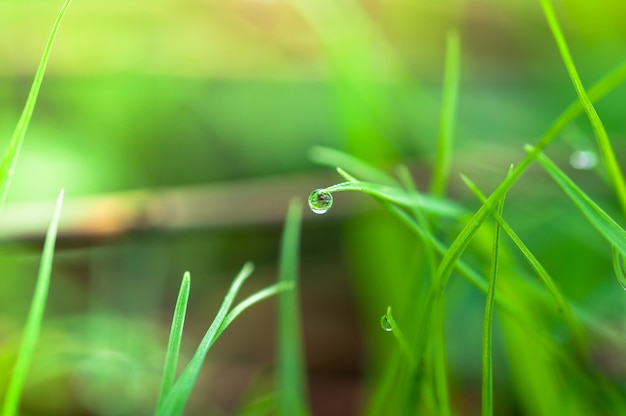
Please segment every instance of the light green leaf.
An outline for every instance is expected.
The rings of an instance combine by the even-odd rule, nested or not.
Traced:
[[[9,380],[2,411],[2,416],[12,416],[18,413],[19,404],[41,329],[49,287],[56,239],[64,193],[62,189],[58,197],[55,210],[47,232],[34,294],[26,324],[22,341],[14,368]]]
[[[165,361],[160,391],[158,398],[157,407],[160,405],[173,386],[176,374],[178,360],[183,330],[186,311],[190,288],[190,273],[186,272],[183,277],[177,300],[172,323]]]
[[[51,31],[36,73],[25,105],[12,136],[9,146],[0,164],[0,213],[4,206],[22,144],[33,113],[53,44],[62,20],[72,0],[66,0],[60,10],[54,23]]]
[[[300,311],[298,297],[298,272],[299,246],[302,210],[302,203],[295,198],[290,204],[283,234],[281,248],[280,261],[279,282],[294,289],[281,293],[278,300],[278,311],[277,368],[278,409],[280,415],[305,415],[310,414],[306,391],[306,378],[303,354],[303,346],[300,319]]]
[[[467,212],[457,204],[445,200],[424,195],[416,195],[395,187],[375,184],[367,182],[357,182],[351,181],[338,184],[325,188],[324,190],[332,193],[350,191],[357,191],[372,195],[386,201],[399,205],[410,208],[418,207],[426,211],[434,213],[442,216],[458,218]]]

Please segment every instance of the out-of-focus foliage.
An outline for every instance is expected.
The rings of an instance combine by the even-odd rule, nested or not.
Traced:
[[[187,327],[192,335],[180,352],[189,356],[216,310],[230,278],[244,260],[256,263],[259,279],[251,292],[275,279],[280,223],[292,190],[284,184],[303,174],[319,188],[340,182],[308,159],[310,148],[322,145],[344,150],[392,173],[397,162],[409,164],[420,190],[427,189],[436,153],[447,32],[455,28],[459,32],[461,70],[448,197],[472,210],[480,206],[456,175],[463,171],[487,193],[505,177],[509,165],[524,158],[523,144],[534,142],[576,96],[537,1],[449,0],[438,2],[392,1],[204,0],[75,1],[60,30],[9,195],[9,202],[52,200],[65,187],[68,207],[77,196],[194,185],[219,185],[239,195],[241,180],[271,178],[278,182],[246,201],[224,198],[211,203],[230,215],[228,225],[161,232],[132,223],[128,232],[106,240],[64,234],[62,223],[42,337],[24,399],[25,412],[136,414],[153,410],[176,290],[184,269],[194,276]],[[355,414],[384,369],[393,341],[380,330],[378,321],[390,303],[405,333],[412,326],[403,310],[408,286],[428,268],[420,242],[405,228],[364,196],[339,194],[331,211],[323,217],[305,214],[302,235],[302,308],[313,414]],[[505,219],[549,271],[559,288],[589,314],[623,329],[624,294],[613,276],[610,247],[542,171],[531,169],[508,194]],[[254,316],[243,315],[216,344],[200,380],[207,397],[192,397],[188,414],[228,414],[272,390],[274,310],[271,303],[257,306]],[[48,0],[1,1],[0,6],[0,144],[7,144],[20,113],[58,5]],[[554,4],[583,83],[588,87],[622,62],[626,51],[626,2],[571,0]],[[480,338],[484,296],[454,274],[446,293],[447,353],[452,407],[461,414],[476,413],[480,392]],[[28,232],[0,245],[0,392],[5,388],[34,286],[41,241]],[[600,164],[588,171],[567,167],[574,151],[597,151],[589,123],[582,117],[567,127],[546,153],[617,222],[622,220]],[[510,373],[526,370],[508,359],[505,346],[525,339],[521,332],[503,333],[496,310],[494,329],[495,414],[533,409],[507,381]],[[621,163],[625,167],[624,86],[595,104]],[[626,377],[621,344],[603,339],[595,347],[597,367],[622,386]],[[493,232],[481,229],[463,259],[486,274]],[[457,222],[441,221],[437,236],[448,242],[460,228]],[[556,338],[566,333],[550,314],[545,324]],[[520,259],[516,251],[503,249],[511,264]],[[535,380],[553,380],[545,366]],[[277,214],[273,222],[261,215],[268,209]],[[302,200],[314,187],[302,187]]]

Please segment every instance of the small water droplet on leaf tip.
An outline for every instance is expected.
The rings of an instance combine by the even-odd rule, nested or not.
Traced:
[[[394,329],[393,328],[389,319],[387,315],[383,315],[381,318],[380,322],[382,329],[388,332],[390,332]]]
[[[310,208],[314,213],[319,214],[323,214],[327,212],[331,207],[333,202],[333,198],[331,193],[322,189],[316,189],[310,193],[308,199],[308,203]]]

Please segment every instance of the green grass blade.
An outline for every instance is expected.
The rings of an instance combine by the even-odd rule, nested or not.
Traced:
[[[158,408],[173,386],[176,374],[178,360],[188,300],[190,289],[190,273],[186,272],[183,277],[176,304],[169,338],[160,390],[157,403]]]
[[[542,8],[550,29],[552,32],[563,61],[584,110],[591,124],[598,143],[599,149],[607,169],[608,175],[615,190],[624,215],[626,215],[626,182],[618,162],[603,124],[584,87],[576,68],[552,5],[551,0],[540,0]]]
[[[295,287],[289,282],[279,282],[260,290],[249,296],[236,305],[232,309],[225,318],[222,325],[218,331],[217,336],[219,337],[222,333],[240,314],[253,305],[263,300],[286,291],[290,291]]]
[[[562,171],[549,158],[542,154],[538,155],[538,161],[561,188],[570,198],[589,221],[600,233],[622,256],[626,256],[626,231],[602,209],[587,195]],[[527,151],[533,150],[530,146],[526,146]]]
[[[587,346],[587,338],[584,330],[582,326],[575,316],[570,306],[550,275],[545,269],[541,263],[535,256],[498,212],[492,210],[492,215],[498,225],[507,235],[527,260],[533,269],[537,274],[555,301],[558,311],[563,314],[564,318],[576,341],[577,347],[582,355],[586,354]],[[487,199],[477,186],[465,175],[460,176],[466,184],[475,194],[483,204],[487,204]]]
[[[492,193],[485,204],[478,210],[459,233],[446,252],[439,265],[436,277],[437,282],[426,302],[425,306],[427,311],[433,307],[446,286],[448,279],[458,260],[490,212],[485,206],[493,206],[510,188],[528,168],[537,157],[541,154],[541,150],[547,146],[557,137],[558,133],[582,111],[582,107],[579,102],[575,102],[567,108],[551,126],[539,141],[536,146],[519,164]],[[593,99],[599,98],[626,80],[626,63],[596,85],[593,90]],[[427,313],[424,322],[420,323],[420,331],[427,331],[430,326],[432,315]],[[417,347],[418,357],[422,356],[426,343],[423,341]]]
[[[381,317],[381,326],[384,330],[393,334],[395,339],[398,344],[400,350],[405,357],[411,368],[415,368],[416,361],[414,357],[406,337],[403,332],[399,326],[396,322],[391,313],[391,306],[388,306],[386,314]]]
[[[493,362],[492,357],[493,343],[492,339],[493,331],[493,320],[495,300],[496,286],[498,271],[500,236],[500,228],[499,223],[496,223],[493,240],[492,259],[489,286],[485,303],[482,344],[482,416],[493,416]],[[504,196],[499,203],[497,213],[500,217],[503,211],[504,203]]]
[[[562,171],[546,156],[542,154],[538,158],[539,162],[544,168],[576,205],[594,227],[619,251],[622,256],[626,256],[626,231],[602,209],[587,195]],[[527,150],[531,149],[527,145]]]
[[[305,375],[298,295],[297,285],[298,267],[298,253],[302,206],[300,200],[294,199],[290,203],[282,239],[280,259],[279,281],[283,284],[292,286],[295,290],[285,291],[279,296],[278,305],[277,363],[278,367],[277,381],[278,399],[278,414],[288,416],[306,415],[310,413],[306,391],[306,379]]]
[[[435,323],[433,333],[433,363],[435,391],[438,406],[437,413],[442,416],[449,416],[451,413],[451,407],[449,394],[446,353],[446,345],[445,332],[446,328],[445,321],[445,303],[443,300],[438,303],[437,307],[434,311],[434,321]]]
[[[437,149],[431,188],[432,195],[442,196],[444,195],[450,172],[451,155],[453,147],[453,140],[456,109],[460,75],[460,54],[459,37],[457,31],[450,31],[447,36],[446,53],[446,61],[444,77],[443,94]]]
[[[624,264],[624,259],[625,257],[621,255],[617,249],[613,245],[612,250],[613,264],[616,276],[619,282],[626,291],[626,268]]]
[[[2,416],[12,416],[17,414],[20,400],[24,387],[41,328],[49,288],[55,243],[63,199],[64,192],[60,191],[53,216],[46,235],[36,286],[25,328],[22,342],[6,393],[2,412]]]
[[[323,190],[330,192],[359,191],[402,206],[409,207],[418,207],[426,211],[447,217],[457,218],[467,212],[463,208],[456,204],[442,199],[421,195],[413,195],[399,188],[358,181],[359,182],[350,181],[330,186]]]
[[[72,0],[66,0],[60,10],[54,23],[51,31],[36,73],[25,105],[12,136],[9,146],[0,164],[0,213],[4,206],[16,164],[22,145],[26,131],[29,125],[35,106],[53,44],[62,20]]]
[[[200,371],[206,355],[216,340],[219,334],[229,310],[239,290],[245,281],[251,274],[254,266],[250,263],[246,263],[231,285],[219,310],[214,320],[201,342],[194,355],[162,403],[157,409],[156,414],[160,416],[181,415]]]
[[[432,340],[433,362],[433,381],[437,407],[437,412],[439,415],[446,416],[450,414],[450,406],[448,390],[448,385],[445,338],[445,302],[440,302],[439,306],[434,312],[434,319],[436,324],[431,335]],[[429,271],[430,276],[434,276],[437,268],[435,250],[432,239],[425,237],[431,234],[429,225],[426,216],[419,207],[413,206],[413,213],[421,229],[427,231],[422,238],[424,246],[424,252]],[[402,165],[398,170],[398,175],[405,188],[410,194],[416,198],[421,198],[407,168]],[[421,293],[414,293],[410,296],[418,305],[418,318],[424,312],[421,306],[423,305],[423,292]]]

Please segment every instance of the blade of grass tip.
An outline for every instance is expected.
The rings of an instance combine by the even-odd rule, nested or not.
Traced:
[[[190,395],[203,363],[209,350],[217,339],[220,330],[227,316],[229,310],[239,290],[245,281],[251,274],[254,268],[253,263],[246,263],[233,281],[215,318],[199,345],[194,355],[158,408],[155,415],[164,416],[181,415]]]
[[[286,291],[290,291],[294,289],[294,285],[289,282],[279,282],[260,290],[249,296],[236,305],[232,309],[225,318],[222,325],[218,331],[217,336],[219,337],[222,333],[240,314],[253,305],[263,300]]]
[[[447,35],[445,68],[444,77],[443,93],[436,158],[431,186],[431,194],[438,196],[444,196],[447,182],[448,182],[453,144],[454,127],[460,76],[460,51],[458,31],[452,29]]]
[[[587,337],[582,325],[576,318],[570,306],[552,278],[540,262],[509,225],[497,211],[492,211],[492,216],[496,221],[498,225],[507,235],[526,259],[537,274],[554,300],[558,311],[562,314],[574,338],[579,352],[582,356],[586,356],[587,346]],[[466,176],[461,173],[461,178],[468,187],[484,205],[489,201],[476,185]]]
[[[177,299],[168,343],[160,391],[157,402],[157,409],[173,386],[176,374],[178,360],[188,300],[190,289],[190,273],[186,272],[183,277]]]
[[[55,39],[62,20],[72,0],[66,0],[60,10],[54,23],[37,70],[26,102],[13,134],[8,148],[4,156],[0,165],[0,213],[4,206],[17,160],[21,149],[25,134],[30,122],[34,109],[52,48]]]
[[[295,199],[290,202],[285,226],[282,238],[279,269],[279,281],[293,286],[294,290],[284,292],[279,296],[278,305],[277,364],[278,414],[288,416],[306,415],[310,413],[306,391],[306,378],[304,366],[303,350],[297,285],[300,230],[301,225],[302,207],[300,200]]]
[[[492,339],[493,329],[493,319],[495,300],[496,285],[498,270],[500,235],[500,228],[499,223],[496,223],[493,242],[491,270],[488,290],[485,305],[482,345],[482,368],[483,372],[482,381],[482,416],[493,416],[493,371],[492,366],[493,362],[492,357],[493,343]],[[505,196],[500,200],[497,212],[500,217],[502,215]]]
[[[39,272],[34,293],[21,344],[15,364],[6,393],[2,412],[2,416],[12,416],[17,414],[19,404],[40,332],[49,288],[56,237],[63,199],[64,191],[59,194],[53,216],[46,235]]]
[[[568,46],[550,0],[540,0],[543,11],[560,53],[565,66],[581,103],[593,128],[603,160],[604,160],[609,177],[617,195],[623,213],[626,217],[626,182],[618,162],[603,124],[584,87],[568,48]]]
[[[391,313],[391,306],[388,306],[386,314],[381,317],[380,324],[383,330],[387,331],[392,333],[397,342],[399,347],[406,359],[409,365],[412,369],[415,368],[416,361],[414,357],[408,342],[403,332],[399,326],[394,319]]]

